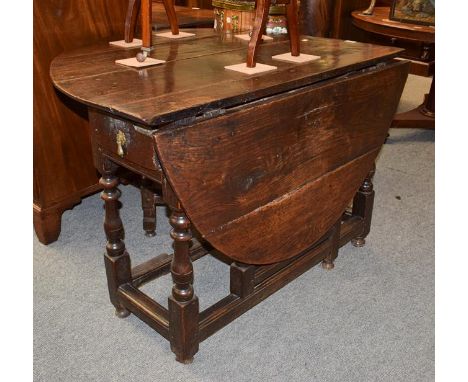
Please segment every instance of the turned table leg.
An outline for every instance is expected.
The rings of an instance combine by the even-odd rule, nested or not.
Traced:
[[[330,238],[331,242],[331,246],[329,254],[325,257],[321,264],[323,269],[330,270],[334,268],[334,260],[337,258],[340,245],[341,220],[341,217],[336,224],[333,226]]]
[[[353,200],[353,209],[352,214],[358,216],[362,217],[364,219],[363,226],[361,233],[357,236],[351,240],[352,244],[356,247],[361,247],[365,245],[365,238],[370,231],[371,220],[372,216],[374,198],[375,192],[374,194],[372,179],[375,173],[375,163],[372,169],[366,177],[359,190],[356,194]]]
[[[118,188],[119,182],[119,178],[114,174],[118,166],[108,160],[104,160],[102,175],[100,182],[103,189],[101,196],[105,203],[105,211],[104,228],[107,238],[106,253],[104,257],[110,299],[116,310],[116,315],[122,318],[127,316],[131,313],[121,305],[118,296],[117,291],[120,285],[127,283],[131,280],[131,267],[130,258],[126,250],[123,239],[124,233],[123,225],[120,217],[119,206],[119,200],[121,193]]]
[[[198,297],[194,294],[193,283],[193,266],[189,254],[189,248],[192,237],[189,221],[178,202],[170,206],[172,213],[170,217],[170,223],[173,228],[171,232],[171,236],[174,242],[174,254],[171,266],[171,273],[174,284],[172,290],[172,295],[168,298],[169,312],[169,331],[171,350],[175,353],[177,361],[184,363],[192,363],[194,354],[198,351],[199,344],[198,339],[199,306]]]
[[[143,183],[141,187],[141,198],[143,214],[143,228],[147,237],[152,237],[156,235],[156,230],[157,218],[156,213],[155,194],[150,188],[147,184]]]

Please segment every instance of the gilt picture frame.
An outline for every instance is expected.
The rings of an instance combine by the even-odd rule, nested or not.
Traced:
[[[435,0],[393,0],[390,12],[389,19],[392,20],[407,23],[431,26],[435,26]]]

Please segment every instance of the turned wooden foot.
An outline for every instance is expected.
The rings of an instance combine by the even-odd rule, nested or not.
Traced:
[[[332,270],[334,267],[334,260],[337,258],[340,245],[341,225],[341,217],[334,225],[331,229],[329,239],[331,242],[329,254],[324,258],[321,264],[322,268],[326,270]]]
[[[332,270],[334,267],[334,263],[332,262],[326,262],[325,260],[323,261],[322,261],[321,265],[323,269],[328,270]]]
[[[176,361],[181,363],[184,364],[192,364],[193,362],[194,357],[193,359],[193,357],[185,359],[181,358],[178,358],[176,355]]]
[[[355,238],[351,240],[352,245],[356,247],[363,247],[365,244],[366,243],[364,238]]]
[[[129,316],[131,312],[129,311],[125,308],[121,307],[117,307],[115,311],[115,315],[120,318],[125,318]]]

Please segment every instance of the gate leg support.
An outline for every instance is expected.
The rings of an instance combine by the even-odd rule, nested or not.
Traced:
[[[330,237],[331,242],[331,246],[330,253],[326,256],[322,262],[322,268],[328,270],[334,269],[334,260],[337,258],[340,245],[341,217],[332,229],[331,238]]]
[[[148,184],[144,180],[141,189],[141,196],[143,215],[143,228],[145,232],[145,236],[152,237],[156,235],[156,229],[157,219],[156,212],[155,195]]]
[[[356,247],[361,247],[365,245],[365,238],[370,231],[371,222],[375,191],[374,193],[372,180],[375,173],[375,163],[372,169],[367,176],[361,186],[359,190],[356,194],[353,201],[353,209],[352,214],[362,217],[364,219],[363,223],[363,227],[361,233],[351,240],[352,244]]]

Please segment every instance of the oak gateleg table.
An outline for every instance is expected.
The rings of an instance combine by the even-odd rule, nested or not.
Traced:
[[[394,60],[400,51],[396,48],[301,36],[301,52],[322,56],[320,60],[303,64],[272,61],[271,56],[289,51],[289,42],[284,38],[262,43],[258,53],[258,62],[277,66],[277,70],[252,76],[225,70],[226,65],[243,62],[247,42],[228,36],[198,30],[195,37],[170,41],[158,39],[150,56],[166,60],[166,64],[142,69],[130,68],[116,64],[114,60],[134,56],[138,49],[124,50],[103,44],[63,53],[52,62],[50,74],[57,89],[88,107],[95,167],[101,172],[102,198],[105,204],[104,228],[107,236],[105,263],[110,299],[120,318],[133,313],[168,340],[179,362],[190,363],[201,342],[243,313],[318,263],[327,269],[332,269],[339,247],[351,241],[356,246],[363,246],[370,227],[374,195],[372,180],[376,158],[386,137],[407,77],[409,62]],[[169,206],[174,254],[160,255],[133,268],[123,240],[123,224],[119,212],[119,179],[115,172],[121,166],[143,177],[148,187],[148,210],[156,202]],[[230,294],[200,313],[192,262],[211,251],[219,251],[230,263]],[[166,308],[139,290],[140,286],[169,272],[173,275],[173,286]]]

